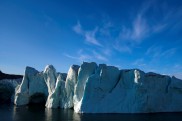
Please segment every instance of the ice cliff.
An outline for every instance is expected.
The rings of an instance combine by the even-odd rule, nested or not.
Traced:
[[[97,64],[93,62],[89,63],[84,61],[80,66],[76,65],[72,65],[69,70],[67,75],[62,73],[57,73],[55,68],[51,65],[46,66],[45,70],[43,72],[39,72],[33,68],[29,67],[26,67],[24,76],[21,84],[17,90],[16,90],[14,103],[17,105],[25,105],[31,103],[39,103],[45,101],[46,107],[49,108],[74,108],[74,111],[78,113],[139,113],[162,112],[171,112],[182,111],[182,80],[178,79],[174,77],[170,77],[166,75],[162,75],[150,72],[151,73],[146,73],[138,69],[120,70],[116,67],[112,66],[108,66],[104,64]]]

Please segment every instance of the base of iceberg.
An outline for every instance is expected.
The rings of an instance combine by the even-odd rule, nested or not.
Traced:
[[[55,68],[51,65],[46,66],[45,70],[43,72],[39,72],[33,68],[29,67],[26,67],[24,76],[22,82],[16,90],[15,94],[14,103],[17,105],[26,105],[32,103],[36,103],[45,102],[45,106],[48,108],[73,108],[76,113],[142,113],[165,112],[177,112],[182,111],[182,80],[172,77],[166,75],[162,75],[150,72],[146,73],[138,69],[120,70],[116,67],[112,66],[108,66],[104,64],[97,64],[93,62],[89,63],[84,61],[80,66],[76,65],[72,65],[69,70],[67,75],[63,73],[57,73]]]

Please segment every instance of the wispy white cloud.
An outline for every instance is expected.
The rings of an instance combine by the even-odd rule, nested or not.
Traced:
[[[111,28],[114,27],[113,23],[109,21],[108,22],[104,22],[103,26],[99,28],[99,32],[103,35],[106,36],[110,36],[111,35],[110,31],[111,33]]]
[[[168,58],[172,56],[176,53],[177,49],[178,48],[170,48],[165,50],[160,46],[152,46],[149,48],[148,49],[145,54],[145,55],[149,56],[153,58],[159,58],[163,57]]]
[[[82,27],[80,23],[78,21],[77,23],[74,27],[73,25],[73,29],[76,33],[81,35],[84,36],[86,42],[87,42],[94,45],[98,46],[102,46],[98,40],[96,38],[96,33],[98,32],[98,28],[97,27],[93,30],[90,31],[82,29]]]
[[[145,55],[155,58],[159,57],[162,52],[162,47],[156,46],[150,46],[152,47],[148,48],[145,54]]]
[[[79,62],[88,61],[98,61],[107,62],[108,60],[106,57],[98,52],[94,51],[96,50],[91,50],[87,52],[87,51],[81,49],[76,52],[76,56],[75,56],[65,53],[63,55],[68,58],[75,60]]]
[[[123,26],[119,36],[120,36],[121,41],[122,40],[126,40],[132,42],[138,42],[138,43],[140,42],[147,37],[152,34],[157,33],[162,31],[167,25],[166,23],[162,23],[158,22],[160,23],[150,25],[147,19],[144,15],[141,15],[144,13],[138,13],[136,17],[133,21],[132,24],[131,28],[124,26]]]
[[[175,64],[173,68],[175,69],[173,70],[182,70],[182,65],[180,64]]]
[[[169,57],[173,56],[176,52],[177,49],[175,48],[172,48],[168,49],[162,52],[161,55],[164,57]]]
[[[120,52],[124,52],[131,53],[132,51],[130,47],[124,43],[122,44],[118,44],[118,42],[116,42],[113,46],[115,50],[116,50]]]
[[[145,63],[143,58],[141,58],[136,60],[131,64],[138,67],[142,67],[146,66],[146,63]]]
[[[118,38],[117,37],[116,42],[114,45],[115,49],[122,52],[129,52],[131,53],[133,48],[137,45],[141,43],[147,38],[154,34],[159,33],[164,30],[167,26],[167,23],[163,22],[163,20],[161,20],[155,23],[150,22],[150,19],[146,16],[147,13],[151,8],[154,3],[152,2],[148,2],[144,4],[130,23],[130,24],[126,26],[127,25],[122,25],[122,29],[120,31]]]
[[[81,26],[80,22],[76,22],[78,23],[74,26],[73,25],[73,30],[78,34],[82,34],[80,35],[84,34],[84,33]]]
[[[88,61],[92,60],[92,57],[91,56],[86,54],[83,54],[79,56],[79,60],[82,61],[87,61],[88,59]]]
[[[63,55],[68,58],[75,60],[79,62],[87,61],[91,61],[92,59],[92,57],[90,55],[84,54],[79,55],[75,56],[65,53]]]
[[[182,13],[181,15],[182,11],[182,5],[181,7],[171,8],[169,8],[171,9],[167,11],[164,17],[163,23],[168,23],[168,28],[171,28],[167,30],[174,32],[172,31],[179,31],[180,30],[181,32],[182,21],[180,21],[182,18]]]
[[[136,41],[140,41],[141,39],[145,37],[149,30],[148,26],[145,19],[141,17],[143,16],[139,15],[138,15],[136,19],[134,20],[132,33],[131,34],[131,38]]]
[[[98,53],[95,51],[93,51],[94,57],[99,60],[104,61],[108,61],[108,59],[102,55]]]
[[[158,25],[155,25],[151,28],[153,33],[158,33],[165,29],[167,26],[167,24],[165,23],[161,24],[163,23],[159,23]]]
[[[98,28],[93,29],[95,30],[89,31],[85,31],[85,35],[83,36],[85,36],[85,40],[90,43],[98,46],[102,46],[96,38],[95,35],[96,37],[96,33],[98,30]]]
[[[149,28],[147,24],[145,19],[139,14],[135,19],[133,22],[132,27],[130,28],[128,28],[124,26],[121,31],[120,35],[119,35],[121,40],[126,40],[131,42],[132,41],[139,42],[146,36],[147,36],[148,31],[149,33]]]
[[[112,52],[111,48],[104,48],[100,51],[106,56],[111,56],[113,52]]]
[[[68,58],[72,59],[79,60],[79,58],[68,54],[66,53],[63,54],[63,55]]]

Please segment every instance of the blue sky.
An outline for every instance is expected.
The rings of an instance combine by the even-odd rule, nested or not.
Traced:
[[[98,63],[104,63],[116,66],[121,69],[132,68],[138,68],[143,70],[146,72],[153,71],[162,74],[174,75],[182,79],[182,58],[181,54],[182,50],[182,0],[153,0],[149,1],[143,0],[75,0],[12,0],[0,0],[0,69],[3,71],[8,73],[23,74],[26,66],[31,66],[41,71],[48,64],[54,65],[58,72],[67,72],[71,64],[80,64],[84,61],[94,61]]]

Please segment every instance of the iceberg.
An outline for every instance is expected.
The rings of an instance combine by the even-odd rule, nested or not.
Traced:
[[[53,93],[49,94],[46,105],[47,108],[59,108],[57,107],[64,108],[72,108],[74,106],[73,103],[73,99],[75,87],[76,82],[77,84],[77,79],[79,66],[77,65],[72,65],[70,68],[66,77],[61,74],[58,74],[58,77],[56,83],[55,89]]]
[[[17,105],[25,105],[31,103],[40,103],[46,101],[49,94],[52,94],[55,88],[56,81],[57,77],[57,74],[55,69],[52,65],[48,65],[43,72],[39,72],[35,69],[30,67],[26,67],[25,72],[25,74],[23,78],[22,82],[20,86],[17,90],[15,94],[15,98],[14,103]]]
[[[56,82],[55,91],[54,89],[53,93],[50,93],[47,99],[46,106],[48,108],[59,108],[57,107],[65,108],[65,106],[64,106],[66,102],[66,96],[65,98],[66,94],[65,85],[65,80],[64,76],[60,73],[59,72]]]
[[[75,88],[77,83],[78,71],[78,70],[80,66],[76,65],[72,65],[69,70],[68,73],[66,80],[65,86],[67,101],[67,103],[65,107],[68,108],[72,108],[74,106],[73,99],[73,98],[75,94]]]
[[[77,80],[78,78],[77,82],[78,81],[76,85],[75,86],[75,93],[73,98],[74,102],[74,109],[77,113],[77,109],[78,111],[81,105],[79,104],[83,101],[82,100],[84,93],[86,82],[89,77],[93,74],[95,73],[97,66],[97,64],[93,62],[90,63],[84,62],[83,63],[80,67],[78,71],[78,76]]]
[[[39,72],[33,68],[29,67],[25,68],[25,74],[21,84],[15,93],[15,98],[14,103],[17,105],[25,105],[33,102],[37,103],[42,101],[40,94],[46,102],[45,106],[48,108],[73,108],[76,113],[142,113],[165,112],[173,112],[182,111],[182,80],[172,77],[166,75],[162,75],[152,72],[146,73],[141,70],[137,69],[124,69],[120,70],[116,67],[112,66],[108,66],[105,64],[100,64],[98,65],[94,62],[83,62],[80,66],[76,65],[72,65],[69,69],[68,74],[58,73],[52,65],[48,65],[43,72]]]

